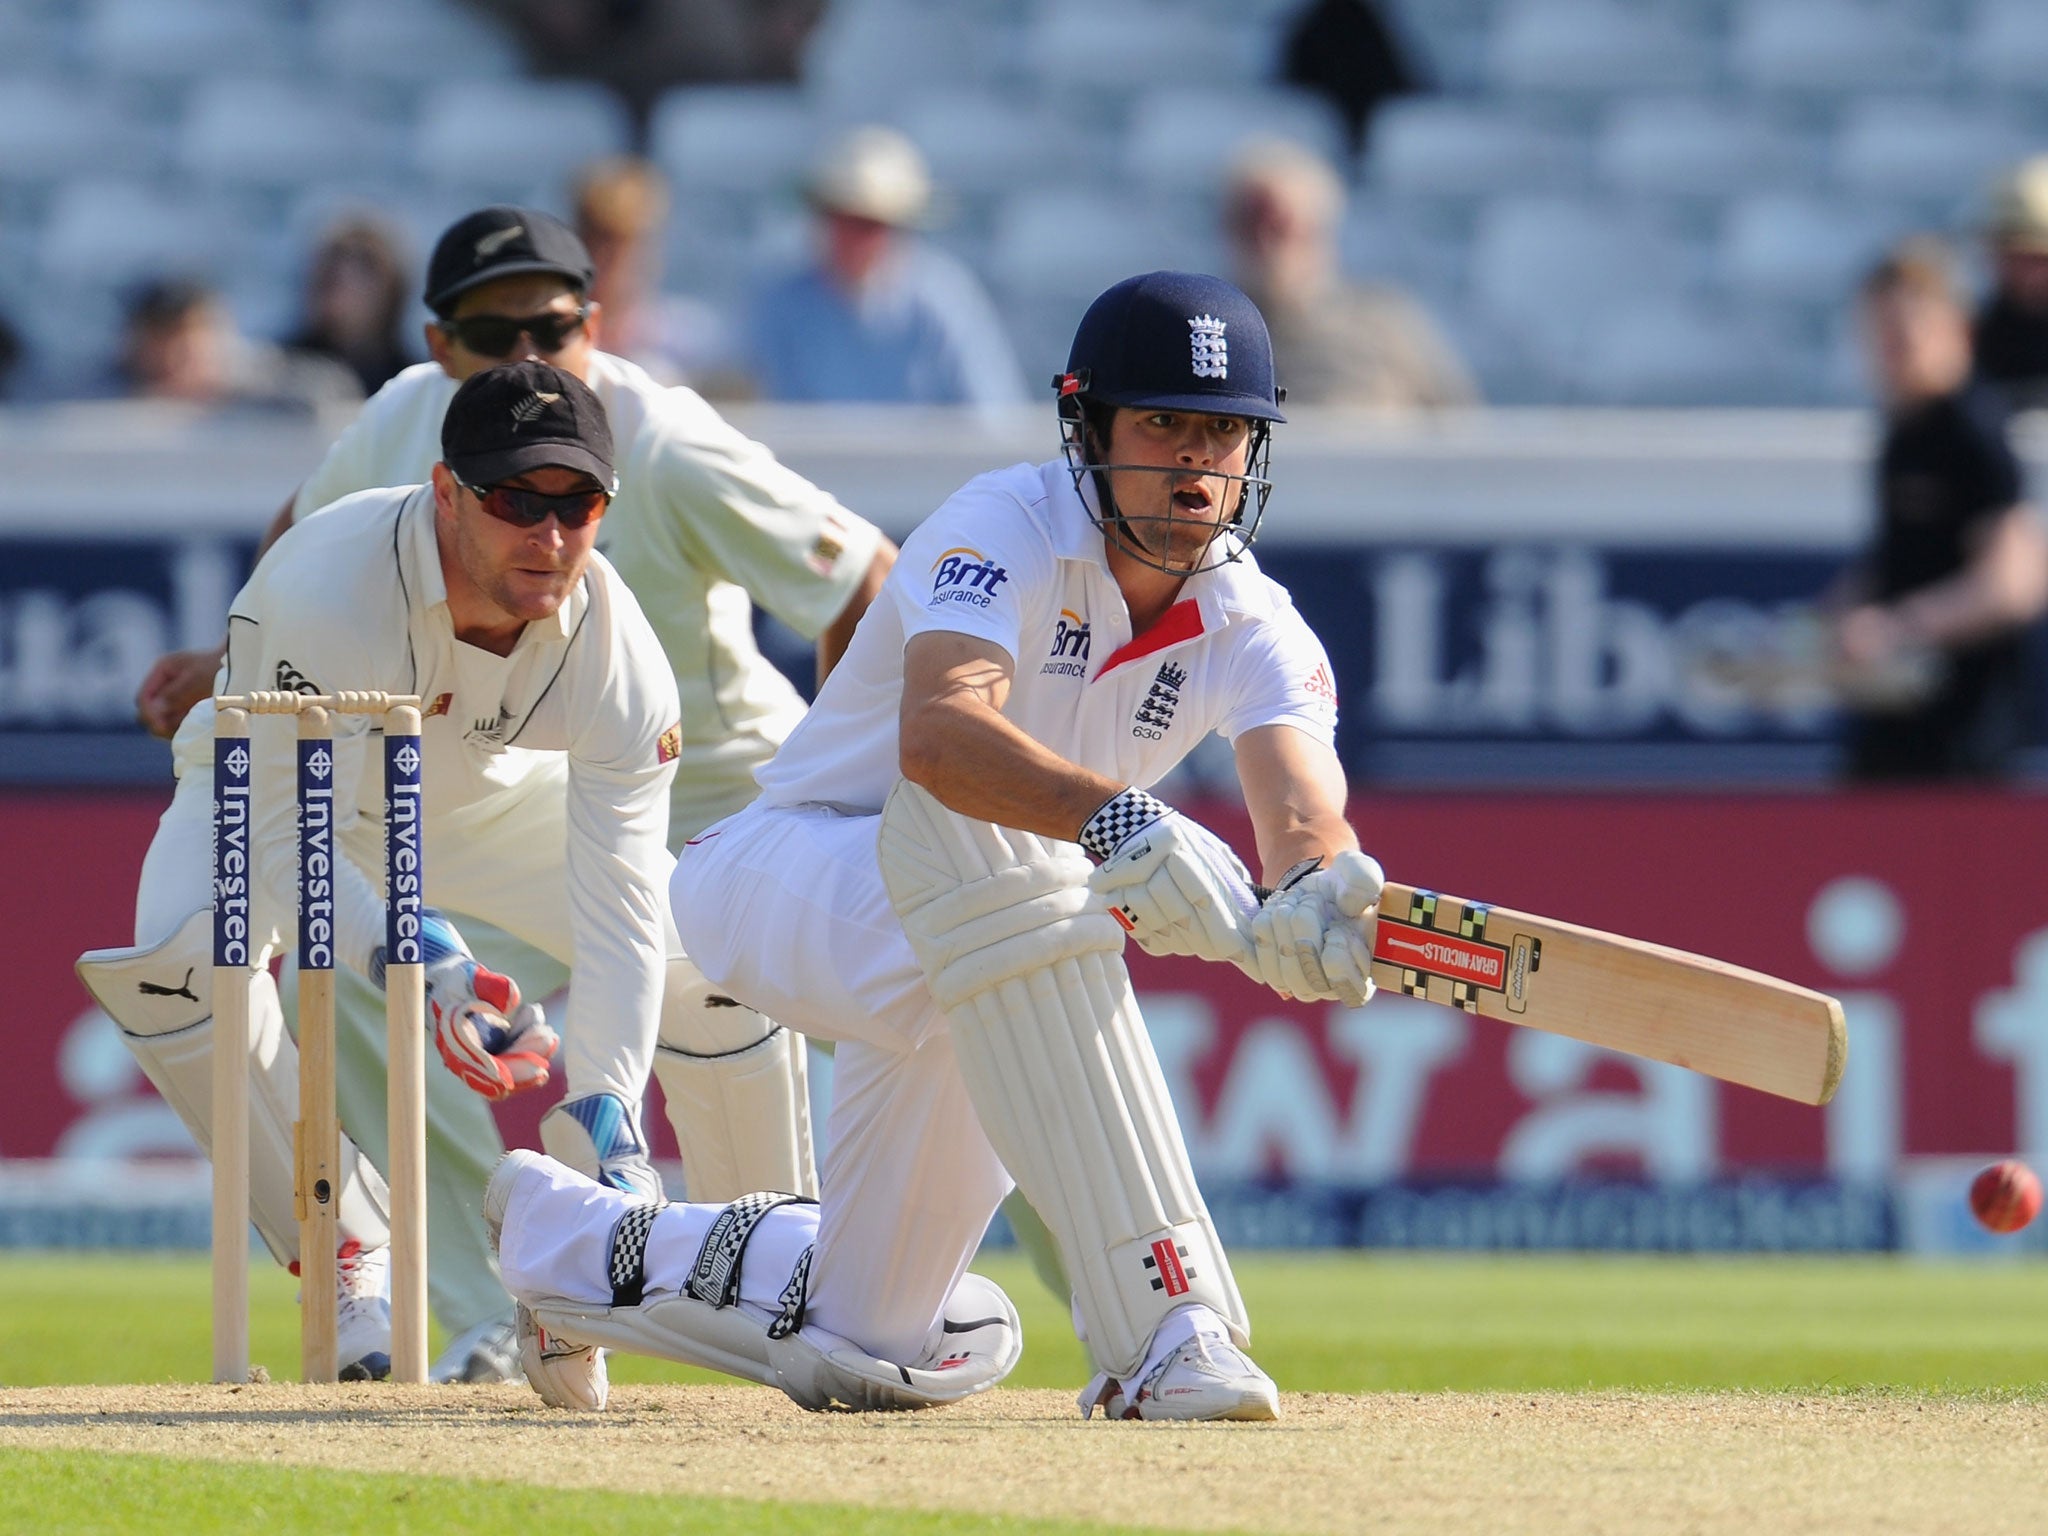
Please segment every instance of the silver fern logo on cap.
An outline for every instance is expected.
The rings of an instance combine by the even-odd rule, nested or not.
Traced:
[[[538,419],[548,407],[562,398],[560,393],[534,392],[513,406],[511,411],[515,424],[515,429]]]
[[[505,228],[488,233],[477,240],[474,247],[474,253],[477,260],[482,261],[494,256],[502,247],[525,233],[523,224],[514,224]]]

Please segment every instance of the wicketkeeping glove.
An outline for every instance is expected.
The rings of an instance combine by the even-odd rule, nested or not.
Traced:
[[[1375,989],[1370,976],[1371,948],[1363,918],[1379,897],[1385,879],[1380,864],[1361,852],[1339,853],[1326,869],[1321,859],[1306,861],[1287,872],[1250,921],[1255,963],[1248,972],[1284,996],[1311,1001],[1338,1001],[1357,1008],[1369,1001]]]
[[[427,1003],[432,1013],[436,1047],[447,1068],[474,1091],[493,1101],[547,1084],[550,1061],[560,1043],[538,1004],[522,1002],[517,983],[476,961],[458,931],[440,911],[426,907],[421,918]],[[385,956],[381,946],[373,958],[371,979],[381,987],[384,983]]]
[[[1185,954],[1212,960],[1231,960],[1249,969],[1252,959],[1249,921],[1258,909],[1258,895],[1243,863],[1222,839],[1135,786],[1124,790],[1098,810],[1083,827],[1079,843],[1099,864],[1089,882],[1142,948],[1153,954]]]

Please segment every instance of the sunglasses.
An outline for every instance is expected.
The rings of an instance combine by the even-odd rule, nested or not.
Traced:
[[[602,517],[610,500],[610,492],[596,488],[559,494],[550,494],[511,485],[476,487],[457,481],[464,489],[477,499],[486,513],[499,521],[523,529],[537,528],[552,514],[564,529],[580,529],[590,522]]]
[[[587,322],[588,305],[567,313],[547,311],[521,318],[481,315],[439,322],[443,332],[477,355],[503,359],[514,351],[522,334],[530,337],[537,351],[555,353]]]

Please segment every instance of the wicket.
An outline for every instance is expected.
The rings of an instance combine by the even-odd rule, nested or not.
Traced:
[[[338,1373],[336,1296],[339,1135],[336,1115],[333,970],[335,865],[332,714],[381,715],[385,739],[386,955],[392,1311],[392,1380],[423,1384],[427,1374],[423,898],[420,710],[415,696],[365,692],[307,695],[289,692],[256,692],[215,698],[213,923],[214,927],[213,1324],[215,1381],[242,1381],[248,1376],[249,1093],[249,985],[265,953],[252,939],[249,884],[252,876],[250,714],[293,714],[298,719],[297,844],[300,1106],[295,1132],[295,1204],[300,1225],[302,1373],[306,1381],[334,1381]]]

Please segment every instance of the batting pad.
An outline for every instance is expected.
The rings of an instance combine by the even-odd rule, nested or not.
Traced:
[[[882,876],[936,1001],[947,1015],[963,1080],[991,1144],[1058,1242],[1098,1369],[1121,1379],[1136,1374],[1153,1333],[1169,1312],[1191,1303],[1204,1303],[1223,1316],[1241,1348],[1250,1339],[1244,1306],[1192,1173],[1173,1108],[1122,960],[1123,930],[1087,886],[1091,866],[1077,846],[959,816],[907,780],[897,785],[882,813],[878,844]]]
[[[690,960],[675,957],[667,966],[653,1070],[662,1090],[683,1163],[687,1196],[694,1202],[726,1202],[756,1190],[777,1190],[815,1198],[818,1190],[810,1124],[806,1048],[802,1038],[713,987]]]
[[[122,1039],[163,1099],[173,1108],[201,1150],[210,1156],[212,1139],[214,1019],[211,914],[202,909],[155,946],[88,951],[74,965],[80,979],[121,1032]],[[299,1112],[299,1069],[295,1043],[285,1031],[277,987],[266,969],[250,975],[250,1216],[271,1253],[282,1265],[298,1260],[300,1232],[294,1197],[295,1160],[293,1127]],[[336,1218],[341,1241],[353,1238],[370,1250],[389,1242],[388,1191],[384,1179],[343,1132],[341,1140],[341,1189]]]

